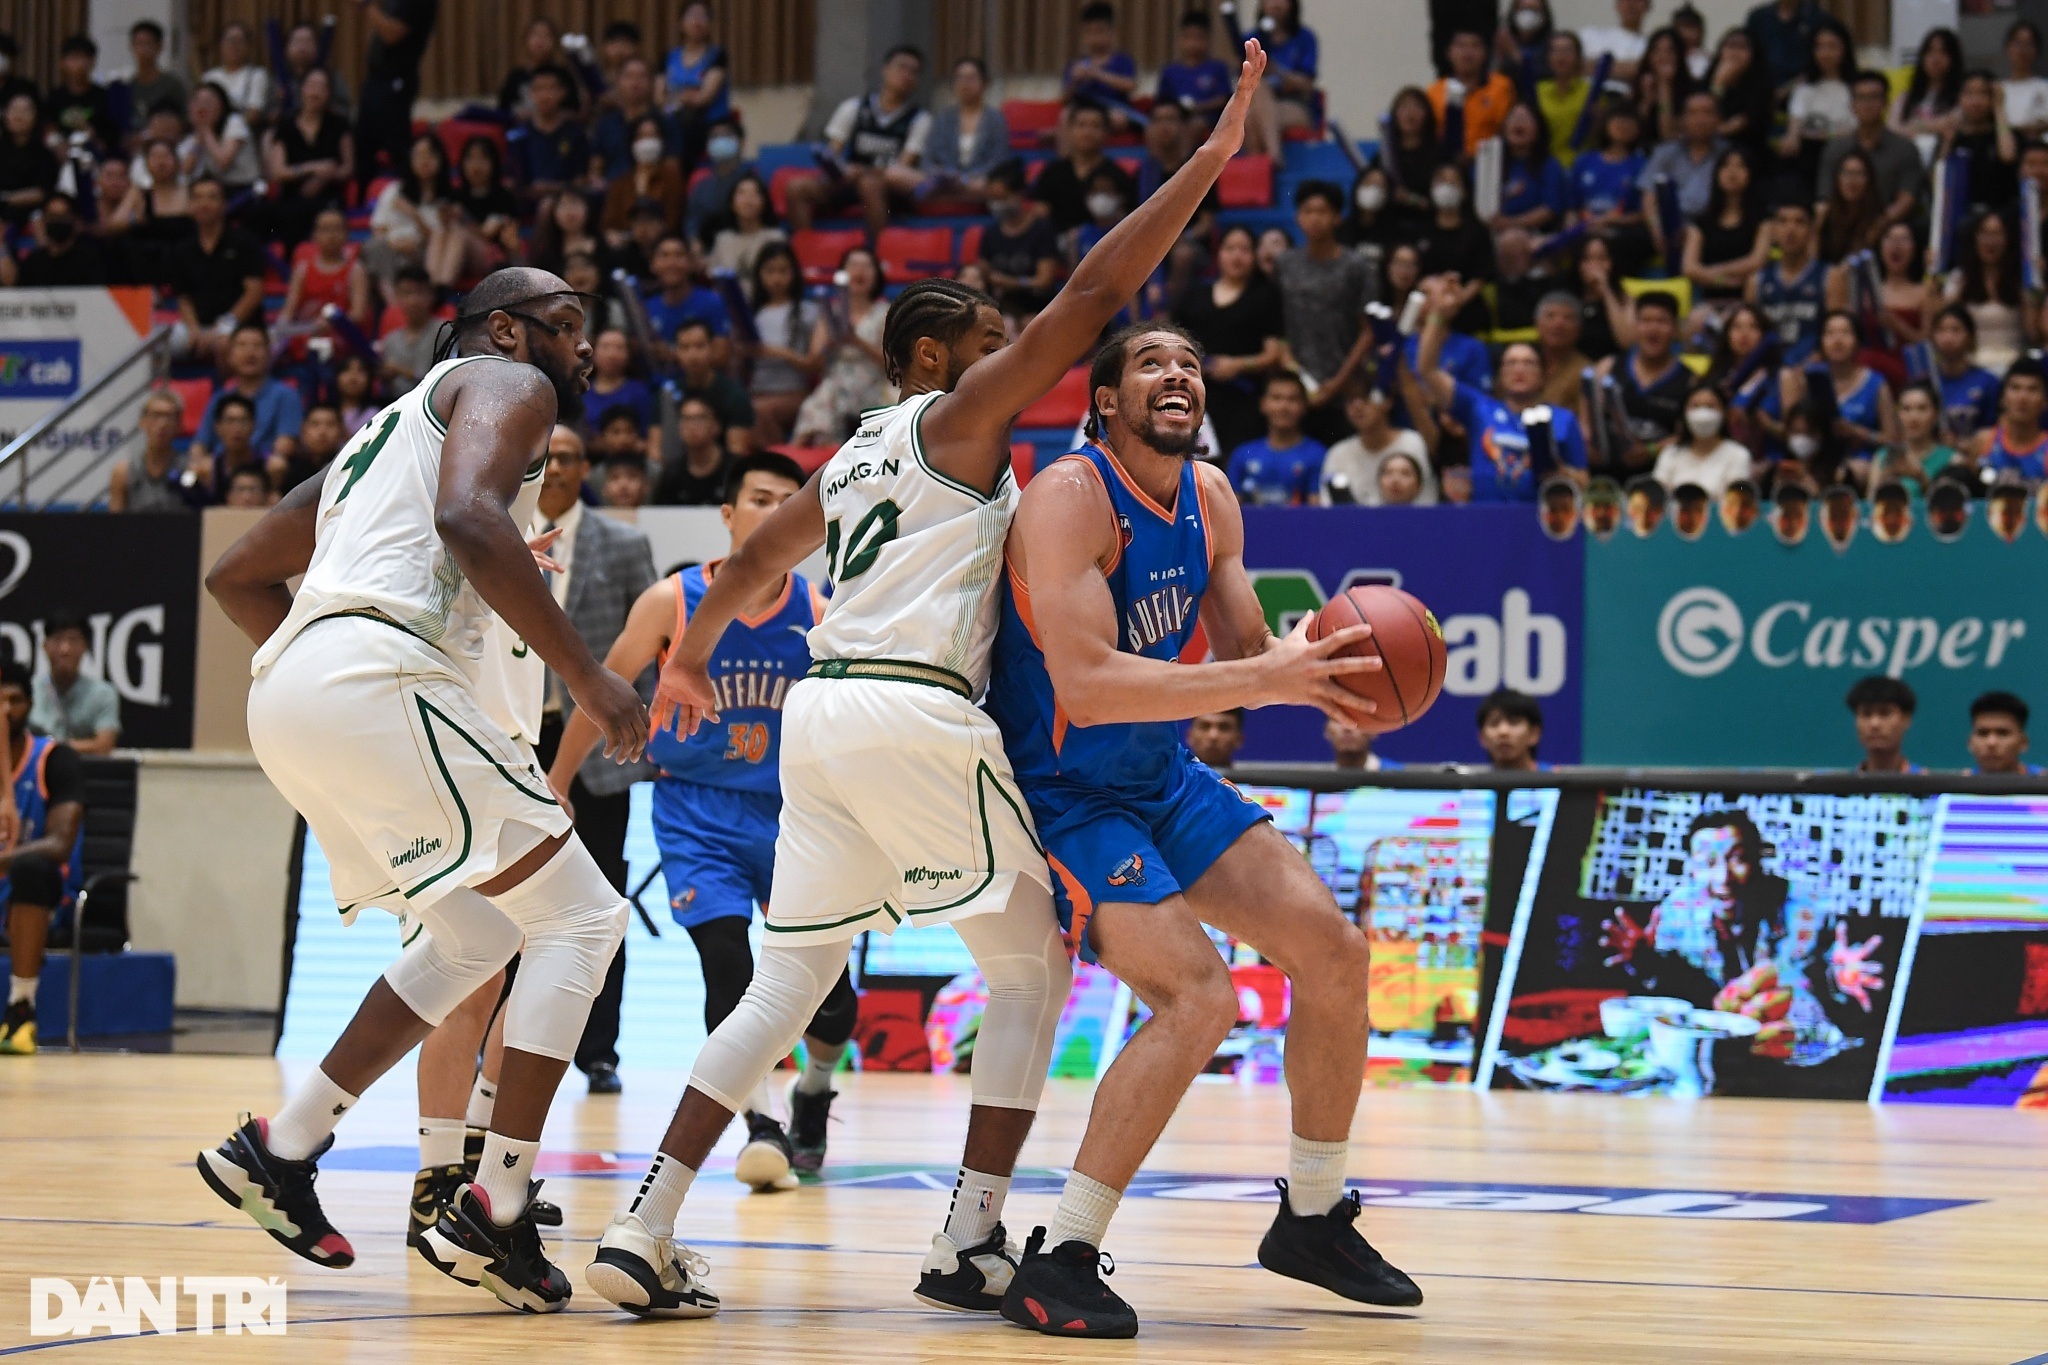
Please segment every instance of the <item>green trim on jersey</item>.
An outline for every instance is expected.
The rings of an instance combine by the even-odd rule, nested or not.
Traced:
[[[921,662],[887,659],[856,660],[838,659],[815,660],[806,673],[806,677],[828,679],[848,678],[892,681],[940,688],[972,701],[972,690],[967,680],[955,671]]]
[[[913,417],[911,427],[911,442],[914,456],[918,463],[931,478],[984,504],[993,502],[1001,493],[1000,475],[994,492],[986,493],[958,481],[937,470],[929,460],[921,437],[921,422],[941,393],[925,404]]]
[[[438,376],[428,388],[423,401],[423,412],[430,424],[445,438],[449,433],[448,427],[437,415],[433,404],[434,394],[440,384],[461,365],[476,360],[500,360],[520,365],[510,357],[491,354],[473,356],[453,357],[458,362]]]
[[[906,910],[913,919],[959,908],[982,894],[991,884],[996,874],[993,851],[993,838],[988,819],[987,791],[990,784],[1010,807],[1024,829],[1035,851],[1043,855],[1043,851],[1022,808],[983,758],[977,763],[976,785],[986,870],[981,882],[955,900],[936,906]]]
[[[374,608],[363,607],[343,609],[307,622],[307,627],[321,621],[346,618],[365,619],[397,630],[430,645],[434,644],[408,626]]]
[[[419,694],[413,698],[421,716],[422,727],[436,765],[456,804],[462,822],[462,838],[460,850],[448,864],[413,887],[401,892],[408,899],[412,899],[462,865],[468,859],[473,839],[473,823],[467,806],[448,768],[432,724],[432,718],[438,718],[489,762],[520,793],[540,803],[553,806],[558,804],[552,796],[541,797],[515,779],[510,772],[481,742],[467,732],[460,724]]]
[[[903,921],[903,915],[885,901],[879,906],[838,920],[825,923],[782,926],[764,922],[764,931],[772,933],[813,933],[839,928],[865,920],[886,912],[899,926]]]

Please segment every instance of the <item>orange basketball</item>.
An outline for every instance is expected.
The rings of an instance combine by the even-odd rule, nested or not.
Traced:
[[[1338,676],[1336,682],[1377,704],[1367,730],[1381,734],[1414,722],[1436,701],[1447,675],[1447,650],[1439,624],[1425,605],[1407,592],[1383,584],[1352,587],[1324,605],[1311,623],[1308,633],[1311,640],[1361,623],[1372,627],[1371,637],[1340,652],[1340,657],[1352,655],[1378,656],[1384,664],[1380,670]]]

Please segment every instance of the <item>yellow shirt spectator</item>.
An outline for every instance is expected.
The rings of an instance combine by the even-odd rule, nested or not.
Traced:
[[[1568,85],[1549,79],[1539,81],[1536,90],[1538,104],[1549,129],[1552,154],[1562,164],[1568,166],[1577,153],[1571,144],[1573,133],[1591,94],[1590,81],[1581,75]]]

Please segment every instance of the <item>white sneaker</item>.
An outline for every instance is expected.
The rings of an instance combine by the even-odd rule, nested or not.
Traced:
[[[1018,1249],[1008,1242],[1004,1227],[999,1223],[986,1239],[972,1247],[960,1248],[943,1230],[934,1236],[932,1247],[921,1268],[920,1281],[914,1297],[930,1305],[955,1311],[992,1313],[998,1311],[1017,1270]]]
[[[595,1292],[632,1315],[644,1317],[703,1318],[717,1313],[721,1302],[703,1281],[709,1269],[706,1260],[671,1238],[654,1236],[638,1216],[628,1213],[614,1219],[601,1239],[595,1261],[586,1269],[586,1281]]]

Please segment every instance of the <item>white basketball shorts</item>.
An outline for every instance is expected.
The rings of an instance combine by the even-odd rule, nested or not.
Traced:
[[[994,722],[977,705],[938,685],[864,678],[810,678],[790,688],[783,713],[781,776],[783,802],[775,858],[773,903],[765,913],[769,942],[850,938],[867,929],[890,933],[900,924],[932,925],[1003,910],[1019,875],[1051,890],[1050,874]]]
[[[270,781],[305,818],[328,860],[335,899],[348,923],[362,906],[375,903],[395,912],[429,906],[450,888],[485,883],[534,846],[531,837],[499,846],[506,825],[516,822],[552,837],[569,831],[572,822],[552,795],[529,744],[510,736],[487,717],[472,684],[445,654],[397,626],[372,617],[351,615],[317,620],[304,628],[251,687],[247,714],[252,747]]]

